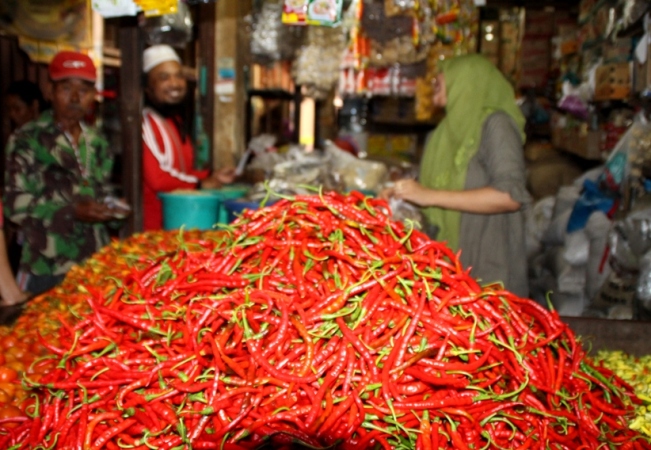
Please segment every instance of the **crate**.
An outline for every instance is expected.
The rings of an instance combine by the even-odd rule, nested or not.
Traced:
[[[651,340],[647,338],[650,323],[645,321],[620,320],[574,317],[563,317],[562,320],[567,323],[574,333],[580,336],[585,349],[593,355],[600,350],[620,350],[635,356],[651,355]]]
[[[631,91],[631,76],[630,63],[625,62],[621,63],[606,64],[596,69],[595,82],[595,92],[594,99],[598,101],[611,100],[619,100],[629,98]]]

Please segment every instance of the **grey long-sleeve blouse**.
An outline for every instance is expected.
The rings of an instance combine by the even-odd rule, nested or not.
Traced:
[[[461,261],[464,267],[472,267],[471,275],[483,284],[501,281],[508,290],[522,297],[529,296],[525,239],[525,208],[529,207],[531,198],[526,188],[526,176],[523,147],[523,143],[515,123],[508,115],[502,112],[497,112],[490,115],[484,123],[481,141],[478,151],[469,163],[465,189],[474,189],[489,186],[510,194],[511,198],[522,205],[518,211],[510,213],[492,214],[480,214],[462,213],[459,246],[461,250]]]

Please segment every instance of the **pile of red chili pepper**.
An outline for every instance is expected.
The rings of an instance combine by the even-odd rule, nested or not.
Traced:
[[[0,430],[0,448],[167,449],[246,449],[299,443],[311,447],[425,449],[537,448],[542,449],[651,448],[649,441],[627,426],[639,401],[627,384],[603,367],[596,367],[556,313],[499,288],[480,286],[445,245],[431,240],[418,230],[389,220],[386,203],[356,193],[346,196],[332,193],[282,199],[270,207],[247,212],[221,237],[179,238],[178,247],[113,282],[112,289],[83,285],[90,312],[62,324],[57,345],[42,341],[55,356],[56,368],[37,380],[24,379],[33,392],[24,417],[5,419]],[[47,358],[34,364],[51,364]]]

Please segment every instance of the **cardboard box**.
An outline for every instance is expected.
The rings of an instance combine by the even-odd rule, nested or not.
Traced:
[[[558,157],[559,153],[558,151],[551,142],[541,141],[531,141],[526,144],[524,150],[525,159],[530,162],[541,161],[541,160],[550,159]]]
[[[604,156],[601,151],[602,131],[598,130],[589,130],[586,122],[578,125],[563,126],[565,122],[560,116],[555,114],[552,120],[552,143],[554,147],[574,154],[588,160],[593,160],[604,161]]]
[[[607,100],[623,99],[628,98],[631,92],[631,75],[630,64],[627,62],[620,63],[606,64],[596,69],[595,80],[595,92],[594,99],[598,101]]]
[[[372,157],[393,158],[406,161],[413,161],[416,152],[417,140],[417,136],[412,134],[405,135],[403,134],[369,134],[366,146],[367,154]]]
[[[628,61],[631,54],[632,46],[632,38],[619,38],[614,41],[608,41],[603,44],[603,59],[605,63],[623,63]]]

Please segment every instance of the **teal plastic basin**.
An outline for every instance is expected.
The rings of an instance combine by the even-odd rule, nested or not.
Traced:
[[[202,191],[210,194],[219,200],[219,209],[217,221],[216,223],[223,224],[227,224],[231,221],[227,210],[224,205],[224,202],[245,197],[248,193],[250,187],[243,185],[228,185],[230,186],[225,186],[219,189],[214,189]]]
[[[256,210],[260,208],[261,201],[253,201],[241,199],[232,199],[230,200],[225,200],[223,203],[223,209],[227,210],[228,218],[228,224],[234,220],[246,210]],[[275,203],[275,201],[267,201],[264,206],[269,206]]]
[[[181,192],[161,193],[157,195],[162,199],[163,219],[163,229],[168,230],[180,229],[183,225],[186,229],[192,229],[207,230],[212,229],[219,219],[220,201],[218,197],[199,191],[194,192]]]

